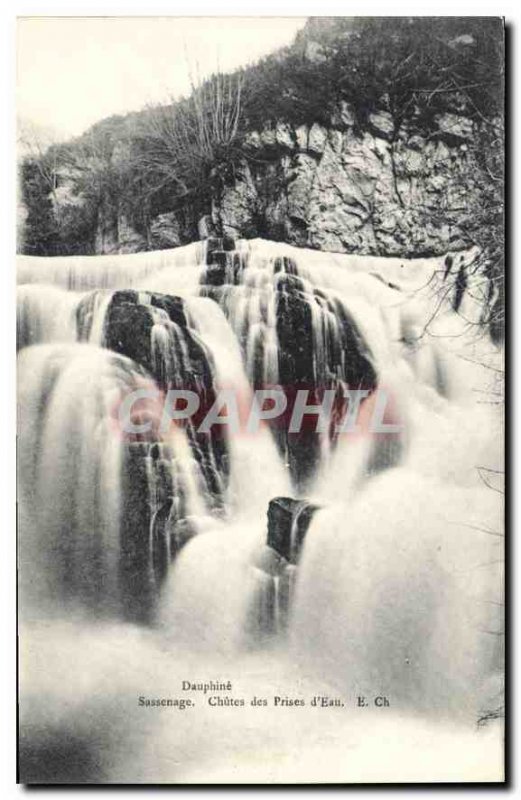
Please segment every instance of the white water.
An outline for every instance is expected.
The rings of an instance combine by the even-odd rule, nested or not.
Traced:
[[[18,440],[20,485],[19,489],[21,581],[23,593],[22,615],[37,616],[45,610],[60,616],[62,603],[67,605],[70,614],[85,606],[110,615],[117,600],[117,569],[119,542],[121,440],[111,418],[111,410],[123,385],[132,385],[137,376],[130,361],[88,345],[57,345],[45,344],[21,350],[18,368],[19,431]]]
[[[168,292],[173,290],[166,288],[160,289],[156,283],[164,286],[175,285],[185,282],[194,288],[198,282],[198,271],[194,269],[194,263],[199,263],[203,247],[198,243],[180,249],[131,254],[123,256],[106,255],[93,257],[87,256],[69,256],[52,258],[31,256],[17,256],[18,284],[33,283],[59,286],[66,289],[79,292],[94,289],[106,289],[127,288],[146,281],[147,289]]]
[[[480,285],[471,285],[459,314],[454,314],[444,288],[442,260],[379,259],[321,253],[258,240],[237,245],[246,266],[240,285],[223,290],[223,307],[198,295],[204,252],[200,246],[135,256],[20,259],[21,306],[22,344],[48,343],[21,351],[19,370],[20,534],[22,609],[22,720],[36,721],[53,747],[71,733],[92,750],[102,774],[111,781],[244,780],[378,780],[371,754],[377,741],[385,780],[461,779],[468,773],[487,781],[500,774],[500,727],[476,733],[476,718],[500,705],[502,657],[502,407],[495,402],[501,389],[502,355],[477,328],[481,307]],[[64,538],[74,535],[75,567],[83,560],[86,572],[69,580],[83,613],[109,614],[115,599],[120,442],[107,427],[114,391],[140,376],[119,367],[101,345],[108,294],[97,303],[88,345],[75,343],[74,313],[86,290],[129,287],[184,296],[197,335],[213,355],[218,386],[235,388],[246,405],[250,401],[254,349],[263,341],[263,380],[276,384],[278,359],[274,316],[275,258],[291,256],[307,285],[325,289],[348,309],[371,348],[381,383],[390,391],[397,415],[405,424],[399,462],[381,473],[368,477],[375,449],[386,445],[365,435],[340,437],[337,448],[326,452],[308,496],[324,508],[313,518],[301,557],[287,636],[274,642],[253,641],[247,622],[264,576],[255,566],[266,538],[266,509],[272,496],[293,494],[286,466],[267,427],[254,437],[230,437],[230,471],[225,520],[210,517],[196,475],[189,491],[192,516],[199,518],[199,535],[183,548],[163,587],[157,628],[148,632],[124,624],[95,630],[87,620],[72,626],[59,581]],[[383,712],[286,711],[229,709],[214,713],[203,707],[166,718],[172,712],[136,710],[136,695],[176,696],[181,679],[208,680],[230,678],[243,694],[339,694],[344,697],[388,695],[392,708]],[[315,377],[325,364],[322,312],[314,315]],[[154,334],[157,351],[166,359],[169,339],[159,324]],[[105,756],[93,744],[93,729],[104,731],[108,744]],[[184,437],[178,444],[189,482],[191,457]],[[64,670],[70,677],[70,691],[62,692]],[[434,749],[446,767],[427,758]],[[49,615],[58,620],[52,629],[43,621]],[[97,603],[87,596],[95,585]],[[353,755],[342,762],[344,747]],[[90,653],[80,664],[77,653]]]
[[[75,314],[79,296],[72,292],[68,292],[56,287],[29,284],[19,286],[17,301],[17,343],[19,348],[38,343],[62,341],[74,342],[76,338],[76,329]]]

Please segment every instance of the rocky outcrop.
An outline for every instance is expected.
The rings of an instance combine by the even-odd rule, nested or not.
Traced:
[[[251,569],[254,586],[249,613],[249,629],[257,644],[263,637],[268,638],[278,634],[283,634],[287,627],[295,585],[296,571],[307,532],[313,517],[319,507],[306,501],[287,497],[277,497],[270,501],[267,514],[268,522],[266,544],[255,553],[251,565]]]
[[[434,132],[422,135],[407,125],[396,131],[390,114],[386,111],[370,114],[365,131],[355,128],[354,117],[345,102],[336,117],[336,126],[326,128],[317,124],[292,128],[285,124],[248,135],[245,148],[246,156],[235,173],[235,181],[226,187],[218,209],[214,204],[214,216],[222,219],[225,232],[238,236],[260,235],[298,245],[331,251],[403,256],[437,254],[464,246],[462,232],[449,211],[465,202],[465,187],[455,179],[470,157],[468,146],[473,137],[473,125],[469,119],[451,114],[439,115]]]
[[[239,157],[218,190],[210,184],[203,205],[211,209],[199,234],[203,239],[222,233],[247,238],[258,236],[327,251],[396,256],[434,255],[466,247],[460,209],[469,203],[475,135],[474,123],[462,114],[451,111],[435,115],[428,132],[416,128],[411,120],[398,126],[386,108],[370,113],[362,126],[345,99],[331,115],[330,125],[315,123],[294,126],[284,122],[248,132],[241,143]],[[121,253],[177,247],[193,240],[199,223],[190,204],[152,215],[140,233],[118,203],[100,203],[93,222],[91,249],[97,253]],[[60,172],[60,184],[51,201],[57,222],[77,219],[73,227],[80,229],[89,215],[84,197],[75,190],[74,177],[67,168]]]
[[[162,294],[127,290],[114,292],[106,313],[104,331],[104,344],[111,349],[129,357],[148,370],[160,388],[190,390],[196,392],[200,402],[200,409],[186,422],[186,431],[194,457],[197,461],[205,482],[208,494],[217,508],[221,507],[229,471],[228,446],[226,435],[221,430],[212,428],[209,433],[201,433],[198,428],[208,410],[214,402],[216,397],[214,366],[211,354],[190,326],[185,309],[184,302],[181,298]]]
[[[470,233],[470,215],[501,206],[500,198],[488,200],[502,184],[503,46],[504,33],[500,18],[425,18],[421,17],[365,18],[310,18],[290,45],[227,77],[228,91],[212,106],[212,78],[190,97],[157,109],[103,119],[75,140],[50,149],[53,184],[39,176],[36,162],[27,160],[22,195],[28,216],[20,236],[27,253],[44,254],[130,252],[180,246],[195,240],[201,215],[208,221],[198,235],[202,238],[228,233],[245,238],[260,237],[328,251],[407,257],[434,255],[466,248],[482,239]],[[214,122],[197,131],[203,118]],[[193,130],[193,136],[185,137],[181,131]],[[184,122],[176,135],[176,120]]]
[[[268,523],[267,540],[267,545],[288,562],[297,565],[305,537],[312,519],[319,507],[304,500],[298,500],[288,497],[277,497],[270,501],[267,514]]]
[[[332,415],[343,410],[342,385],[371,391],[376,387],[377,377],[370,351],[350,314],[340,302],[318,289],[306,291],[299,276],[283,273],[277,284],[276,299],[276,325],[278,344],[278,358],[279,380],[286,394],[288,402],[288,418],[293,410],[299,389],[309,389],[308,403],[319,405],[323,402],[326,390],[334,390],[338,393]],[[313,478],[321,456],[322,435],[316,431],[316,417],[304,417],[299,432],[290,432],[286,429],[276,431],[279,448],[285,453],[294,485],[300,490],[305,488]],[[317,336],[323,336],[322,353],[317,352]],[[317,331],[317,315],[321,321]],[[328,325],[328,319],[335,321]]]
[[[165,393],[170,389],[186,389],[196,392],[200,402],[199,410],[186,422],[186,431],[193,455],[197,462],[209,496],[213,498],[216,512],[221,508],[229,471],[228,444],[225,431],[213,428],[207,433],[199,432],[198,427],[216,398],[215,371],[212,356],[190,325],[182,298],[151,292],[137,292],[129,289],[113,292],[104,313],[102,340],[104,346],[131,359],[145,369]],[[100,308],[105,293],[93,292],[81,301],[77,310],[78,335],[80,340],[89,338],[96,310]]]
[[[175,452],[165,444],[145,442],[126,443],[123,456],[122,473],[122,504],[120,534],[119,573],[120,589],[125,616],[133,621],[148,622],[153,618],[159,593],[171,562],[182,547],[196,532],[187,517],[186,498],[184,489],[178,477]]]
[[[143,434],[125,434],[122,470],[120,582],[125,614],[132,620],[148,621],[153,615],[160,588],[171,560],[195,532],[188,500],[189,484],[196,481],[209,513],[220,515],[223,510],[229,471],[228,441],[224,432],[215,426],[207,434],[198,430],[200,422],[216,398],[214,366],[209,352],[190,325],[183,300],[179,297],[144,291],[120,290],[112,293],[94,292],[82,299],[77,308],[78,339],[88,341],[98,313],[104,313],[101,342],[106,347],[131,359],[153,377],[157,386],[165,393],[170,389],[187,389],[197,392],[201,409],[185,422],[184,431],[194,465],[187,464],[186,452],[176,453],[176,439],[158,429],[160,407],[147,409],[153,420],[151,431]]]
[[[305,414],[297,432],[289,431],[289,424],[299,390],[308,390],[307,402],[311,405],[322,405],[327,390],[336,392],[331,418],[340,418],[345,410],[344,388],[374,390],[378,381],[373,356],[353,317],[340,301],[325,290],[314,288],[299,276],[297,265],[293,259],[283,256],[274,259],[271,279],[276,339],[277,382],[286,394],[287,404],[285,413],[270,424],[279,451],[286,461],[295,489],[303,492],[314,476],[322,454],[325,437],[335,444],[334,433],[317,431],[317,419],[315,414]],[[248,265],[248,254],[234,250],[234,241],[228,236],[207,240],[206,267],[201,276],[201,294],[218,302],[231,323],[242,349],[244,361],[249,363],[250,380],[254,388],[265,388],[266,381],[267,350],[270,346],[266,318],[257,318],[258,308],[254,302],[238,314],[237,307],[244,299],[243,275]],[[251,297],[266,290],[266,283],[258,290],[250,280],[247,284]],[[264,334],[251,341],[251,330],[263,328]]]
[[[152,221],[150,227],[150,239],[151,249],[166,249],[176,247],[182,245],[182,230],[175,212],[170,212],[157,215]]]

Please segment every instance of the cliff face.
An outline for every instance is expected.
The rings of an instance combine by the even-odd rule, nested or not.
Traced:
[[[52,162],[55,168],[51,189],[44,183],[48,170],[25,169],[26,237],[21,236],[25,252],[46,255],[69,253],[123,253],[176,247],[205,236],[261,237],[329,251],[409,257],[431,255],[482,244],[482,234],[501,204],[501,153],[502,33],[500,20],[463,18],[311,18],[291,46],[232,76],[212,78],[194,90],[195,106],[189,100],[102,121],[77,140],[54,148]],[[224,112],[237,118],[233,136],[224,135],[218,124]]]
[[[357,132],[350,109],[344,104],[339,111],[337,125],[327,128],[315,123],[294,128],[284,124],[248,134],[247,153],[219,202],[213,202],[213,221],[221,219],[225,233],[243,236],[256,235],[329,251],[405,256],[440,253],[465,246],[455,210],[463,205],[471,187],[463,185],[458,176],[468,170],[473,132],[472,123],[464,117],[446,114],[438,118],[437,127],[429,136],[417,134],[405,127],[394,138],[393,121],[388,112],[371,114],[367,131]]]
[[[469,201],[472,185],[461,180],[461,175],[470,175],[474,136],[473,123],[465,117],[447,113],[438,117],[435,131],[422,135],[405,125],[394,138],[393,121],[388,112],[372,113],[366,131],[356,130],[350,108],[344,102],[332,127],[315,124],[294,127],[284,123],[248,133],[244,143],[244,154],[221,190],[208,199],[211,215],[209,226],[236,237],[258,236],[327,251],[399,256],[435,255],[465,247],[461,215],[456,212]],[[151,218],[146,232],[137,232],[125,214],[99,207],[93,249],[97,253],[130,252],[179,246],[193,240],[198,222],[197,217],[173,211],[161,213]],[[65,176],[55,210],[57,215],[64,213],[59,204],[72,202]]]

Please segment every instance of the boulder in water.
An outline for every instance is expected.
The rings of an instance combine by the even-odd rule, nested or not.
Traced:
[[[375,390],[377,383],[377,376],[370,350],[350,313],[340,301],[318,290],[305,291],[303,281],[295,274],[282,274],[276,285],[276,328],[278,344],[278,364],[279,380],[287,395],[289,420],[299,388],[310,390],[310,402],[319,405],[326,389],[335,389],[341,395],[342,386]],[[285,451],[292,479],[298,490],[305,490],[315,473],[321,451],[321,439],[315,428],[304,420],[300,431],[276,437],[279,448]]]
[[[277,497],[270,501],[267,514],[268,522],[267,545],[271,548],[288,562],[293,564],[297,564],[306,534],[313,516],[320,507],[305,500],[299,500],[287,497]]]
[[[287,497],[277,497],[270,501],[267,514],[268,520],[267,544],[255,553],[251,561],[252,599],[249,611],[249,629],[257,646],[264,638],[285,632],[287,627],[295,582],[296,568],[308,528],[314,514],[319,507],[306,501]]]
[[[254,389],[263,388],[272,381],[281,386],[286,395],[287,405],[285,414],[271,422],[270,426],[280,453],[287,462],[293,484],[299,492],[305,492],[315,475],[323,450],[323,438],[327,437],[334,447],[336,439],[334,422],[339,422],[347,406],[343,393],[343,388],[375,390],[378,380],[372,353],[352,315],[340,299],[328,291],[313,287],[309,280],[300,275],[297,261],[290,256],[282,255],[256,263],[250,252],[240,250],[230,251],[226,238],[208,238],[206,245],[206,266],[202,272],[200,294],[217,302],[230,321],[241,347],[249,378]],[[312,412],[304,415],[300,429],[291,433],[288,429],[299,389],[309,391],[308,404],[320,406],[327,390],[336,392],[330,431],[321,433],[316,430],[317,415]]]
[[[158,293],[130,290],[120,290],[113,293],[105,310],[103,342],[106,347],[128,357],[148,371],[163,391],[176,388],[194,391],[199,396],[200,409],[187,424],[186,430],[193,455],[199,466],[213,505],[219,510],[223,505],[223,493],[226,487],[229,473],[228,444],[225,431],[213,429],[208,433],[199,433],[198,426],[216,398],[215,369],[211,354],[190,324],[184,301],[179,297]],[[84,311],[79,313],[83,320],[92,300],[86,299]]]
[[[122,301],[118,296],[117,301],[111,301],[105,323],[105,345],[112,350],[126,356],[146,369],[150,374],[154,374],[154,369],[151,350],[151,333],[154,323],[152,315],[146,307],[135,302]]]
[[[133,442],[126,444],[122,464],[122,505],[120,529],[120,559],[119,570],[123,612],[127,618],[140,622],[147,622],[153,617],[159,593],[171,562],[182,547],[197,532],[190,518],[185,489],[177,467],[175,454],[163,443]]]

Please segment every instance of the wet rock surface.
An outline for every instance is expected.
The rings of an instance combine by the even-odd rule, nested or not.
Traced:
[[[130,290],[113,292],[105,314],[103,329],[103,342],[104,346],[131,359],[147,370],[161,390],[178,389],[194,391],[200,399],[200,408],[186,424],[186,431],[193,455],[198,464],[213,504],[222,508],[223,494],[226,488],[229,470],[228,442],[224,431],[213,429],[208,433],[200,433],[197,428],[216,398],[215,369],[211,355],[190,323],[184,301],[178,297],[156,293]],[[88,338],[93,318],[93,310],[100,302],[98,293],[92,293],[78,306],[77,321],[80,338]]]
[[[293,275],[286,275],[277,285],[276,311],[280,384],[284,387],[288,400],[288,416],[293,410],[298,389],[309,389],[308,403],[318,405],[323,402],[325,390],[336,390],[338,399],[334,406],[339,414],[343,410],[342,385],[346,384],[351,388],[363,388],[371,391],[376,387],[377,379],[370,352],[350,314],[341,303],[324,295],[320,290],[305,291],[302,282]],[[305,417],[300,431],[293,433],[285,430],[277,439],[280,448],[285,449],[292,477],[297,488],[304,488],[313,477],[320,459],[321,439],[316,430],[316,416]],[[317,352],[317,325],[319,325],[323,348]]]
[[[217,302],[231,322],[243,353],[252,388],[265,387],[268,331],[275,337],[277,381],[287,396],[286,413],[269,424],[281,455],[286,461],[294,486],[303,492],[315,476],[322,457],[324,435],[334,445],[335,433],[316,431],[317,414],[305,414],[298,432],[288,431],[298,391],[307,389],[309,405],[321,405],[326,390],[335,390],[335,413],[345,410],[344,387],[374,390],[378,380],[373,357],[352,315],[339,299],[300,276],[297,261],[286,255],[275,256],[264,275],[250,273],[251,251],[238,249],[232,236],[210,236],[205,242],[200,294]],[[78,337],[88,340],[99,313],[103,313],[102,340],[105,347],[128,357],[145,369],[164,393],[171,388],[193,389],[201,399],[201,412],[186,424],[185,432],[203,491],[210,513],[222,513],[229,470],[228,444],[220,425],[207,434],[198,433],[197,427],[215,399],[215,372],[211,355],[197,334],[181,297],[131,289],[87,294],[77,308]],[[187,506],[186,485],[173,448],[153,435],[132,437],[126,446],[124,460],[121,579],[128,615],[137,619],[153,613],[157,593],[171,560],[195,531]],[[284,496],[269,503],[267,544],[263,556],[254,568],[260,573],[265,619],[273,619],[273,602],[288,610],[280,598],[290,594],[291,570],[297,563],[303,542],[316,506]],[[237,328],[236,303],[242,296],[253,302],[253,310],[243,314]],[[250,331],[260,324],[265,331],[252,341]],[[264,297],[257,310],[255,295]],[[266,301],[272,304],[273,314],[269,317]]]
[[[249,630],[257,642],[261,639],[284,633],[287,627],[291,608],[298,562],[312,518],[320,507],[309,502],[289,497],[277,497],[270,501],[267,514],[267,531],[266,544],[254,554],[251,564],[251,576],[254,587],[249,614]]]
[[[108,294],[97,292],[87,295],[78,306],[76,317],[79,338],[88,340],[95,322],[96,313],[104,313],[101,338],[104,346],[131,359],[152,376],[163,397],[170,388],[194,391],[200,400],[199,411],[183,424],[191,460],[176,451],[175,439],[170,442],[170,434],[159,435],[157,415],[163,408],[151,409],[153,424],[150,433],[126,436],[121,474],[122,480],[121,544],[119,567],[121,593],[124,612],[129,619],[144,622],[152,620],[160,588],[169,566],[179,550],[197,531],[191,517],[188,499],[190,483],[195,482],[195,489],[203,498],[208,512],[222,515],[229,472],[229,454],[226,433],[219,426],[204,434],[197,428],[216,398],[215,369],[211,355],[192,326],[183,300],[179,297],[144,291],[124,290]]]
[[[119,581],[123,607],[126,617],[134,621],[149,622],[153,617],[160,590],[171,563],[179,551],[197,531],[187,519],[186,495],[177,470],[175,453],[162,443],[136,442],[126,444],[123,456],[122,471],[122,509],[120,535]]]
[[[354,319],[343,303],[326,291],[313,287],[299,276],[297,263],[286,255],[274,257],[270,270],[266,268],[259,285],[247,278],[250,253],[224,249],[225,239],[211,239],[207,241],[206,266],[201,277],[201,295],[212,298],[219,304],[233,326],[246,362],[250,365],[250,380],[253,388],[264,388],[267,381],[267,341],[269,337],[268,308],[270,292],[274,305],[274,331],[276,339],[277,381],[287,396],[287,408],[285,414],[271,425],[279,451],[287,461],[295,488],[304,490],[313,477],[320,459],[321,434],[316,431],[316,415],[306,415],[298,432],[288,432],[289,425],[298,390],[309,390],[308,404],[321,405],[326,390],[336,391],[335,413],[340,416],[345,410],[342,388],[375,390],[378,380],[373,357]],[[251,312],[237,313],[238,303],[250,303]],[[251,332],[254,325],[265,331],[252,341]],[[336,436],[331,432],[330,437],[334,446]],[[255,297],[259,298],[255,308]]]
[[[299,557],[311,520],[319,507],[305,500],[300,500],[288,497],[278,497],[270,501],[267,514],[268,523],[267,538],[267,545],[288,562],[294,564],[298,563]]]

